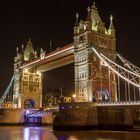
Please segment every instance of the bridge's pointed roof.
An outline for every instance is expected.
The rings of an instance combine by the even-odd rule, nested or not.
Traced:
[[[97,24],[100,20],[100,18],[97,8],[95,4],[95,1],[91,7],[91,16],[92,24],[92,28],[95,29],[97,25]]]
[[[79,22],[78,19],[79,15],[80,14],[76,13],[76,18],[75,23],[75,27],[78,27],[79,26]]]
[[[113,21],[113,17],[114,16],[110,15],[110,24],[109,29],[115,29]]]
[[[34,49],[30,38],[29,41],[27,43],[26,47],[24,51],[24,59],[25,61],[29,61],[30,57],[30,56],[34,54]]]

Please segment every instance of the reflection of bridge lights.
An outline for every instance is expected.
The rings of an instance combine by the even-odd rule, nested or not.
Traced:
[[[63,135],[59,137],[59,140],[65,140],[65,137]]]
[[[34,128],[24,128],[23,131],[23,136],[24,134],[23,138],[24,136],[23,140],[41,140],[39,139],[43,136],[41,136],[41,132],[42,130]]]
[[[29,132],[30,134],[29,129],[30,128],[25,128],[23,131],[24,136],[24,140],[28,140],[29,138]]]
[[[75,136],[70,136],[69,135],[68,140],[80,140]]]

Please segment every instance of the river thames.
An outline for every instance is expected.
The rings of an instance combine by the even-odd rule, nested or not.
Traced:
[[[12,126],[1,126],[0,129],[0,140],[139,140],[140,138],[140,134],[139,132],[121,131],[105,131],[101,130],[91,131],[65,131],[56,132],[52,130],[52,127],[30,127]]]

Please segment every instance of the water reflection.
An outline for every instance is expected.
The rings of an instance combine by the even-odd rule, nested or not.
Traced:
[[[7,126],[5,127],[0,127],[0,140],[139,140],[140,138],[140,134],[139,132],[135,132],[111,131],[70,131],[72,132],[68,131],[64,132],[64,131],[57,132],[53,131],[51,127],[14,127]]]
[[[47,140],[45,139],[50,140],[57,140],[56,136],[54,135],[53,134],[51,131],[47,130],[47,128],[39,127],[27,127],[23,129],[23,140]]]
[[[54,133],[56,136],[58,140],[140,140],[140,133],[138,132],[131,132],[127,131],[129,132],[121,131],[74,131],[70,132],[71,131],[67,132],[54,132]]]
[[[68,140],[78,140],[78,138],[77,137],[72,135],[72,136],[69,137]]]

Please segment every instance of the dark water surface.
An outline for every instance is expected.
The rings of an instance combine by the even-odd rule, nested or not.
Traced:
[[[140,132],[134,132],[116,131],[80,131],[76,131],[58,132],[54,132],[52,129],[52,127],[28,127],[10,126],[1,126],[0,129],[0,140],[140,140]]]

